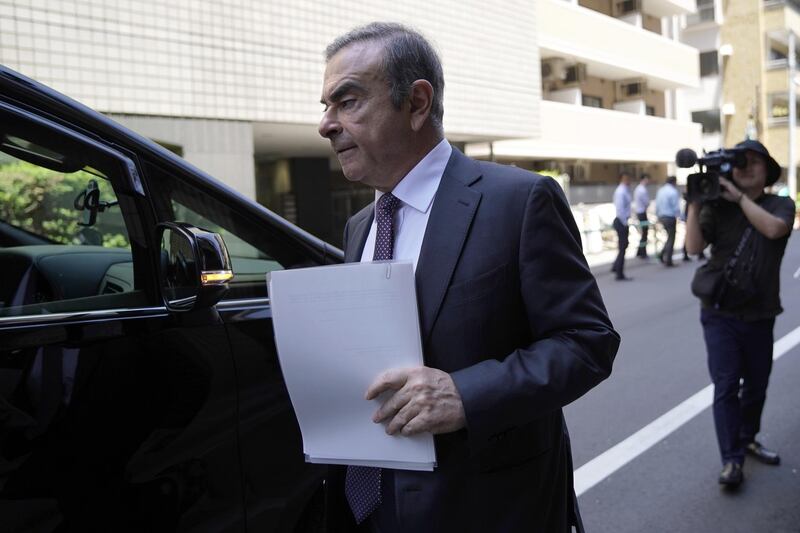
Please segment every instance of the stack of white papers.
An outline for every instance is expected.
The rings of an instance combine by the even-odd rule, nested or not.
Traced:
[[[413,470],[433,470],[436,461],[432,434],[427,433],[410,437],[386,435],[385,425],[372,422],[372,417],[389,393],[369,402],[364,399],[365,391],[381,373],[392,368],[418,367],[423,365],[413,267],[411,262],[376,262],[338,265],[272,272],[267,276],[277,348],[282,371],[301,430],[306,461],[315,463],[361,465]]]

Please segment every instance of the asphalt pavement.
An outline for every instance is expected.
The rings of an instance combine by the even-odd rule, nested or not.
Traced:
[[[588,533],[662,532],[800,532],[800,345],[792,347],[774,363],[759,440],[780,452],[783,460],[780,466],[766,466],[749,459],[744,466],[745,482],[737,492],[722,491],[716,480],[721,468],[710,408],[705,408],[666,436],[661,436],[641,454],[608,471],[608,476],[579,494],[579,504]],[[654,260],[645,262],[635,258],[626,261],[626,274],[634,278],[629,282],[615,282],[607,264],[595,262],[593,268],[613,323],[623,338],[611,377],[564,410],[572,438],[575,466],[580,476],[581,467],[638,432],[710,384],[699,316],[699,304],[688,289],[692,275],[701,262],[676,262],[677,267],[667,268]],[[800,267],[800,231],[793,232],[781,269],[781,297],[785,312],[776,320],[775,335],[776,342],[800,326],[800,278],[793,277]],[[593,463],[603,463],[605,455]]]

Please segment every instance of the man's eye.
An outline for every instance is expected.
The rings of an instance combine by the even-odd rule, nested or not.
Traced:
[[[348,99],[344,100],[339,103],[339,107],[346,110],[353,107],[355,103],[355,99]]]

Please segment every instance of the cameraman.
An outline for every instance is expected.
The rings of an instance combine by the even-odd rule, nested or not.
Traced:
[[[759,141],[747,140],[735,146],[745,151],[746,164],[744,168],[733,168],[731,181],[719,176],[721,200],[703,203],[694,198],[688,198],[689,203],[686,226],[686,247],[689,254],[700,254],[709,242],[712,246],[708,267],[728,274],[722,277],[717,297],[702,302],[701,318],[707,350],[709,371],[714,385],[713,415],[723,466],[718,483],[735,488],[743,481],[742,468],[745,452],[768,464],[778,464],[780,459],[777,453],[766,448],[755,440],[759,428],[773,356],[773,329],[776,316],[782,312],[779,295],[779,274],[781,262],[791,229],[795,208],[792,200],[765,193],[764,188],[774,183],[781,175],[781,168]]]

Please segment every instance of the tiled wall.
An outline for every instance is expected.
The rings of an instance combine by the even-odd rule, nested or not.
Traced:
[[[539,71],[534,0],[510,0],[493,4],[480,0],[333,1],[179,0],[0,0],[0,62],[102,111],[115,113],[308,124],[316,124],[320,115],[319,95],[324,64],[321,52],[329,41],[352,26],[374,20],[392,20],[412,24],[434,41],[442,56],[445,69],[445,127],[449,135],[468,137],[534,136],[538,133]]]

